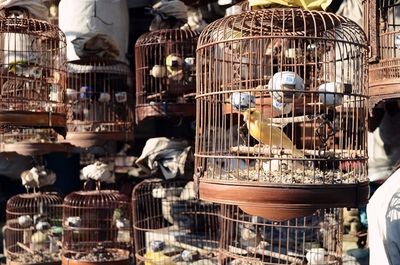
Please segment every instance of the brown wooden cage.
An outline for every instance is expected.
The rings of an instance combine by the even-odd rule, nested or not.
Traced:
[[[66,96],[69,108],[67,124],[68,130],[66,141],[74,145],[85,148],[97,145],[102,145],[108,141],[131,141],[133,137],[133,92],[131,76],[129,67],[125,63],[111,60],[95,59],[82,59],[68,62],[68,87],[66,92]]]
[[[193,181],[163,181],[162,180],[146,180],[135,186],[132,194],[133,224],[136,258],[136,264],[157,264],[161,265],[174,264],[181,262],[189,262],[189,264],[217,264],[217,255],[219,235],[219,223],[218,219],[219,211],[219,206],[215,204],[199,201],[194,198]]]
[[[20,17],[2,17],[0,25],[0,61],[1,65],[0,74],[0,123],[3,130],[24,127],[46,127],[53,128],[65,137],[66,115],[66,110],[64,102],[66,75],[66,53],[66,42],[64,34],[56,26],[43,21]]]
[[[62,242],[63,248],[63,264],[86,264],[89,262],[96,264],[116,264],[121,265],[129,263],[129,255],[132,247],[131,226],[131,211],[129,199],[123,194],[117,191],[111,190],[97,190],[95,191],[80,191],[71,193],[65,197],[63,205],[63,238]]]
[[[289,8],[280,8],[245,12],[215,21],[201,32],[197,50],[197,105],[195,166],[200,198],[209,201],[239,205],[246,213],[278,220],[310,215],[317,209],[361,205],[366,204],[368,195],[366,135],[367,101],[367,53],[366,38],[361,28],[348,19],[329,13]]]
[[[256,265],[269,264],[342,264],[342,209],[322,209],[318,210],[311,216],[296,218],[280,222],[274,222],[260,217],[248,215],[242,211],[239,207],[231,205],[221,205],[221,250],[220,252],[221,264],[237,265],[242,264],[252,264]]]
[[[173,117],[195,117],[195,105],[194,101],[196,80],[195,79],[195,56],[197,41],[199,33],[192,30],[170,29],[148,32],[139,37],[135,45],[136,88],[136,121],[137,123],[146,118]]]
[[[62,214],[62,200],[61,196],[55,193],[45,193],[37,192],[35,193],[20,194],[12,197],[7,201],[6,212],[6,225],[4,229],[5,248],[7,260],[7,264],[11,265],[24,264],[61,264],[60,249],[57,243],[61,238],[62,228],[61,230]]]
[[[372,107],[381,100],[399,97],[400,93],[400,36],[399,32],[400,28],[400,2],[392,0],[363,0],[364,10],[364,29],[368,37],[370,44],[369,88],[370,102]]]

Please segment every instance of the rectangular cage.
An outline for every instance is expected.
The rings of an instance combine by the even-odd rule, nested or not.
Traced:
[[[217,254],[219,237],[220,233],[219,226],[219,206],[216,204],[199,201],[194,198],[193,181],[163,181],[155,180],[146,180],[138,184],[134,189],[132,194],[133,222],[136,264],[157,265],[177,264],[182,261],[185,264],[217,264]]]
[[[221,205],[221,247],[220,256],[221,264],[237,265],[242,264],[262,265],[267,264],[342,264],[342,209],[320,209],[310,216],[296,218],[285,221],[277,222],[268,220],[261,217],[248,215],[242,211],[239,207],[231,205]]]
[[[61,239],[62,229],[62,197],[55,193],[48,193],[36,192],[34,193],[20,194],[12,197],[7,201],[6,212],[6,224],[3,229],[4,233],[4,247],[8,265],[37,264],[61,264],[61,249],[58,243]]]
[[[245,12],[215,21],[203,30],[199,38],[197,53],[197,98],[195,168],[200,198],[209,201],[239,205],[246,213],[276,220],[281,220],[310,215],[319,208],[346,207],[365,205],[368,198],[367,153],[367,53],[366,36],[360,27],[350,20],[330,13],[289,8],[271,8]],[[251,194],[245,197],[240,194]]]
[[[163,30],[151,31],[140,36],[135,45],[136,90],[136,121],[137,123],[147,118],[157,118],[170,116],[195,117],[195,105],[194,100],[196,85],[196,77],[195,70],[196,66],[195,57],[197,41],[199,33],[191,30],[175,29],[165,29]]]
[[[116,264],[120,265],[129,264],[130,255],[132,247],[131,209],[129,199],[123,194],[117,191],[111,190],[96,190],[94,191],[80,191],[71,193],[65,197],[63,205],[63,215],[62,262],[64,265],[69,264],[87,264],[87,262],[92,262],[98,264]]]
[[[66,141],[74,145],[81,147],[89,147],[95,145],[103,144],[108,141],[131,141],[133,138],[133,108],[134,102],[132,80],[129,67],[125,63],[113,60],[99,59],[84,59],[68,62],[68,86],[66,94],[69,109],[67,123],[68,130]]]

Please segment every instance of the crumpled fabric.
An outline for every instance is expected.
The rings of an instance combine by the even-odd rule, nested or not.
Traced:
[[[167,138],[163,137],[157,138],[152,138],[147,141],[140,157],[136,160],[136,164],[145,172],[149,175],[155,174],[159,169],[166,180],[171,179],[184,175],[185,164],[191,147],[189,146],[187,141],[171,140]]]
[[[176,0],[166,1],[168,0],[162,0],[153,5],[151,13],[155,16],[150,26],[149,30],[152,31],[164,29],[172,29],[179,28],[185,24],[188,20],[188,8],[182,1]]]
[[[197,9],[189,9],[189,11],[187,13],[187,23],[180,28],[183,29],[188,29],[192,30],[201,31],[208,25],[203,19],[201,12]]]
[[[120,52],[118,46],[118,45],[112,37],[106,34],[100,33],[91,32],[77,36],[74,40],[71,41],[74,46],[75,52],[80,58],[91,57],[95,56],[95,57],[107,59],[115,59],[119,56]]]
[[[306,10],[326,10],[330,4],[331,4],[332,0],[248,0],[249,4],[249,6],[253,8],[256,7],[266,8],[269,7],[277,7],[281,6],[286,7],[298,7],[302,8]]]
[[[42,20],[47,20],[48,16],[48,10],[46,6],[44,4],[42,0],[0,0],[0,10],[5,9],[7,9],[13,7],[19,7],[26,8],[28,11],[31,18],[34,18]]]

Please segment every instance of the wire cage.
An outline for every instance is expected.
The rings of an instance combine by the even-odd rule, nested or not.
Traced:
[[[228,264],[232,265],[247,264],[342,264],[342,209],[320,209],[310,216],[291,219],[286,221],[278,222],[270,221],[261,217],[253,216],[244,213],[239,207],[231,205],[221,205],[221,247],[220,254],[221,264]]]
[[[196,87],[195,74],[195,56],[197,41],[199,33],[195,31],[179,29],[167,29],[165,30],[154,31],[143,34],[139,37],[135,45],[136,88],[136,112],[135,110],[136,123],[148,118],[171,117],[195,117],[195,104],[194,99]]]
[[[175,181],[164,181],[153,179],[149,179],[142,182],[135,186],[132,195],[133,227],[134,235],[136,264],[177,264],[180,262],[190,262],[187,264],[217,264],[217,255],[219,235],[219,206],[215,204],[195,200],[194,196],[193,181],[173,180]]]
[[[60,249],[57,243],[61,240],[62,204],[62,197],[56,193],[48,193],[36,192],[34,193],[20,194],[12,197],[7,201],[6,212],[6,225],[4,229],[5,247],[5,253],[8,265],[25,264],[61,264]]]
[[[370,101],[372,107],[381,100],[390,98],[399,97],[400,93],[399,85],[400,81],[400,36],[399,32],[400,26],[400,2],[393,0],[363,0],[364,10],[364,28],[370,43],[369,89]]]
[[[79,191],[71,193],[65,197],[63,205],[63,216],[62,263],[65,264],[110,264],[119,265],[128,264],[132,245],[131,228],[131,212],[130,203],[128,197],[118,191],[112,190],[97,190],[93,191]]]
[[[367,102],[367,53],[366,38],[361,28],[350,20],[330,13],[289,8],[278,8],[245,12],[215,21],[201,32],[197,50],[197,102],[195,166],[195,176],[200,198],[208,201],[239,205],[246,213],[276,220],[281,220],[310,215],[318,208],[349,207],[366,204],[368,195],[366,136]]]
[[[74,145],[85,148],[97,145],[102,145],[108,141],[133,141],[133,92],[131,76],[129,67],[125,63],[113,60],[99,59],[92,59],[84,59],[68,62],[68,87],[66,93],[67,100],[69,108],[67,124],[68,130],[66,141]]]
[[[53,130],[48,128],[15,128],[0,135],[0,152],[15,152],[21,155],[29,156],[33,156],[46,154],[54,152],[67,152],[70,150],[70,146],[68,144],[59,142],[57,133]]]
[[[7,11],[6,17],[1,17],[0,30],[0,60],[1,64],[0,75],[0,119],[1,129],[7,131],[15,128],[28,127],[38,127],[53,128],[60,134],[65,136],[66,130],[66,110],[64,100],[66,76],[66,42],[64,34],[56,26],[43,21],[27,18],[18,11]]]

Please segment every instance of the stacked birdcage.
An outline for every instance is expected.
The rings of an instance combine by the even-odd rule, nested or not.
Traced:
[[[220,252],[221,264],[229,264],[233,265],[246,264],[342,264],[342,214],[341,209],[320,209],[310,216],[296,218],[285,221],[275,222],[256,216],[252,216],[245,213],[237,206],[229,205],[223,205],[221,211],[221,250]]]
[[[66,140],[74,145],[85,148],[98,145],[102,145],[108,141],[131,141],[133,138],[133,97],[130,70],[125,63],[109,59],[91,58],[82,59],[68,62],[68,86],[66,94],[69,107],[69,113],[67,122],[68,132]]]
[[[7,201],[6,212],[6,225],[4,229],[5,247],[5,254],[7,258],[7,264],[11,265],[22,264],[60,264],[61,260],[58,242],[60,242],[62,230],[61,224],[62,218],[62,200],[61,196],[55,193],[49,193],[36,192],[32,193],[20,194],[12,197]]]
[[[194,99],[196,87],[195,60],[195,56],[197,41],[199,33],[191,30],[175,29],[165,29],[146,33],[139,37],[135,45],[136,87],[136,108],[135,115],[137,123],[147,118],[172,117],[195,117],[195,104]]]
[[[400,36],[399,32],[400,26],[400,2],[392,0],[363,0],[364,10],[364,29],[367,34],[370,44],[369,89],[371,107],[383,99],[397,98],[400,94],[399,86],[400,82]]]
[[[55,26],[44,21],[28,18],[19,11],[7,11],[6,17],[1,17],[0,35],[2,36],[1,53],[2,68],[0,74],[0,92],[1,96],[0,113],[0,121],[3,131],[18,127],[40,127],[55,128],[60,134],[65,134],[66,112],[64,101],[66,74],[65,55],[66,43],[64,34]]]
[[[132,245],[131,228],[131,212],[129,199],[123,194],[114,190],[104,190],[99,189],[92,191],[80,191],[71,193],[65,197],[63,205],[63,229],[62,250],[63,248],[62,260],[63,264],[86,264],[90,262],[92,264],[118,264],[120,265],[129,263],[129,257]]]
[[[367,53],[366,38],[361,28],[349,19],[329,13],[291,8],[272,8],[241,13],[215,21],[201,32],[197,50],[197,105],[195,166],[200,198],[209,201],[239,205],[246,213],[271,219],[280,220],[310,215],[319,208],[350,207],[367,203],[368,191],[366,139],[367,99]]]
[[[154,180],[146,180],[135,186],[132,195],[133,227],[134,233],[136,264],[177,264],[180,262],[187,262],[190,264],[217,264],[217,255],[219,235],[219,206],[215,204],[199,201],[194,198],[193,181],[165,181],[153,179]]]

